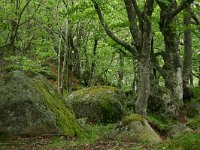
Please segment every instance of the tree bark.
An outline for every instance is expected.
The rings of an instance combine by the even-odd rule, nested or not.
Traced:
[[[122,53],[123,52],[119,52],[119,64],[118,77],[118,87],[121,88],[123,87],[123,83],[124,71],[124,57]]]
[[[146,113],[148,104],[148,100],[150,92],[150,79],[149,81],[150,75],[150,65],[149,61],[150,59],[150,55],[148,54],[146,54],[145,57],[142,57],[139,62],[140,62],[140,73],[138,94],[137,100],[135,104],[135,112],[144,116],[146,116]]]
[[[165,50],[163,57],[165,63],[163,67],[165,74],[164,73],[163,77],[165,80],[165,85],[172,93],[178,101],[178,105],[181,107],[183,104],[183,85],[182,72],[182,68],[180,56],[179,43],[179,37],[178,37],[175,24],[176,20],[176,15],[191,3],[195,0],[188,0],[182,1],[180,5],[178,7],[176,0],[168,1],[167,3],[160,0],[157,0],[157,4],[158,3],[161,10],[160,15],[160,30],[164,36]]]
[[[184,51],[183,68],[183,88],[185,88],[189,87],[189,82],[191,74],[192,56],[192,44],[191,29],[190,31],[189,27],[191,20],[191,16],[189,12],[191,11],[191,9],[189,5],[186,9],[184,16],[184,24],[186,28],[184,32]]]
[[[89,83],[91,87],[94,83],[93,84],[95,76],[96,63],[96,59],[95,61],[97,53],[98,40],[95,36],[94,40],[93,55],[90,72],[90,79]]]

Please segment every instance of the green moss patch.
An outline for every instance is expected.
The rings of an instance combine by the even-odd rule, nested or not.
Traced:
[[[75,113],[77,118],[88,118],[89,123],[90,122],[101,123],[111,123],[116,122],[122,118],[122,117],[125,113],[125,106],[126,100],[125,95],[123,92],[116,88],[111,86],[93,86],[95,87],[86,88],[73,92],[72,94],[68,96],[67,103],[71,104]]]
[[[62,99],[56,92],[51,89],[48,88],[42,80],[37,80],[39,79],[35,80],[34,84],[37,90],[39,90],[44,96],[43,101],[47,108],[51,110],[56,116],[56,123],[59,128],[65,133],[63,134],[72,135],[78,135],[78,136],[82,135],[82,131],[79,126],[77,122],[73,113],[69,107],[67,109],[67,107]]]
[[[142,123],[144,122],[144,119],[141,115],[137,114],[132,114],[128,116],[127,116],[122,119],[122,123],[125,125],[127,125],[134,121],[138,121]]]

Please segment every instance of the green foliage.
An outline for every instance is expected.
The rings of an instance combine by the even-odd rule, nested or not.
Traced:
[[[191,128],[195,130],[199,128],[200,128],[200,117],[198,116],[194,118],[190,118],[188,122],[187,121],[187,125]]]
[[[165,143],[161,144],[155,148],[162,150],[166,149],[169,150],[176,150],[174,149],[181,150],[195,150],[200,149],[200,134],[188,133],[189,134],[185,134],[173,139],[169,140],[168,139]]]
[[[193,88],[192,89],[192,90],[194,94],[194,99],[192,100],[200,102],[200,87],[198,86]]]
[[[26,72],[30,72],[35,74],[40,73],[42,73],[51,74],[51,73],[48,67],[46,66],[42,66],[40,61],[34,61],[24,56],[11,56],[7,58],[6,58],[10,63],[11,61],[11,65],[5,66],[7,67],[3,69],[8,71],[13,70],[22,70]]]
[[[78,142],[77,140],[77,144],[83,144],[92,143],[94,142],[101,137],[106,134],[108,134],[112,132],[113,130],[114,125],[112,124],[108,124],[106,125],[98,125],[90,126],[92,125],[87,125],[83,127],[83,131],[86,133],[86,137],[81,139]]]
[[[160,132],[162,134],[166,134],[167,130],[168,132],[170,128],[170,126],[167,121],[160,117],[155,115],[148,115],[147,118],[148,123],[156,130]]]

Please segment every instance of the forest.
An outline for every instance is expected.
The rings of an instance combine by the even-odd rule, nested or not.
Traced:
[[[56,149],[77,150],[178,150],[200,150],[200,33],[200,2],[196,0],[78,0],[0,0],[0,114],[0,150],[52,150]]]

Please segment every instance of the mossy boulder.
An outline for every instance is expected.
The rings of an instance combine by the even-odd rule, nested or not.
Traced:
[[[77,118],[87,118],[88,123],[89,122],[96,123],[111,123],[116,122],[122,118],[123,115],[124,117],[125,111],[125,104],[126,98],[124,93],[118,89],[114,87],[110,86],[93,86],[95,87],[86,88],[76,91],[69,95],[66,102],[70,104],[72,107],[74,111]]]
[[[155,85],[153,87],[152,85],[150,96],[148,102],[148,110],[149,112],[154,114],[158,114],[166,118],[174,118],[178,116],[179,106],[177,99],[173,96],[169,89],[166,88],[161,86]]]
[[[81,130],[71,109],[65,104],[63,99],[59,95],[51,86],[48,82],[48,80],[42,76],[39,76],[32,78],[27,77],[23,72],[19,71],[12,71],[12,72],[0,75],[0,133],[34,136],[46,134],[64,134],[72,136],[75,135],[81,135]]]
[[[159,143],[162,141],[160,137],[153,129],[148,123],[147,120],[140,115],[138,114],[132,114],[128,116],[127,116],[122,119],[122,124],[119,125],[119,127],[117,127],[118,132],[120,132],[117,135],[117,139],[121,139],[125,138],[130,141],[137,142],[157,143]]]

